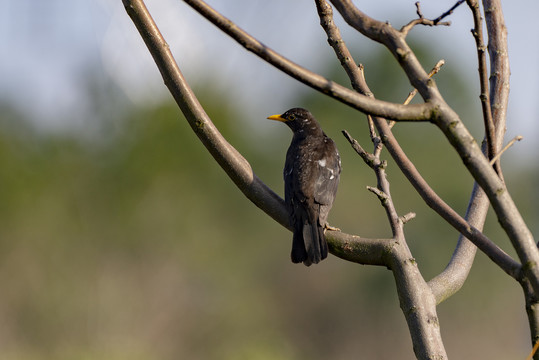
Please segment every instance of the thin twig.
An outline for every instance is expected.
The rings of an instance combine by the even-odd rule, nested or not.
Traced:
[[[430,78],[432,77],[440,71],[441,67],[445,64],[445,60],[441,58],[435,65],[429,73],[428,76]],[[417,89],[414,88],[409,94],[408,96],[403,103],[405,105],[409,104],[413,98],[414,98],[417,93]]]
[[[416,8],[416,12],[419,18],[424,18],[424,17],[421,10],[420,3],[418,0],[415,4]]]
[[[435,65],[429,73],[428,76],[430,78],[439,72],[441,68],[445,63],[445,59],[440,59]],[[403,103],[404,105],[408,105],[411,101],[417,94],[418,92],[416,88],[412,89]],[[391,128],[395,125],[396,121],[390,121],[389,123],[389,127]]]
[[[449,22],[441,22],[444,18],[452,14],[453,12],[464,0],[459,0],[456,4],[452,6],[449,10],[445,12],[437,18],[432,20],[426,19],[422,13],[419,0],[415,4],[416,8],[416,12],[419,18],[411,21],[407,24],[403,26],[400,30],[401,33],[406,36],[413,27],[417,25],[433,26],[437,26],[441,25],[445,26],[449,26],[452,24]]]
[[[452,14],[454,10],[464,2],[464,0],[458,0],[449,10],[445,12],[437,18],[433,20],[436,23],[440,22],[442,20],[446,17]]]
[[[412,212],[410,212],[400,217],[401,222],[404,224],[405,224],[416,217],[416,213]]]
[[[382,205],[386,211],[392,230],[394,238],[404,243],[405,242],[404,233],[402,227],[404,223],[401,217],[398,216],[389,191],[390,187],[389,181],[387,179],[385,171],[387,164],[385,161],[381,161],[380,156],[382,145],[380,141],[373,140],[375,148],[373,155],[367,152],[361,147],[358,141],[353,138],[346,130],[341,131],[353,148],[370,168],[374,170],[377,180],[377,187],[367,186],[367,189],[377,195]]]
[[[376,187],[368,186],[367,185],[367,190],[368,190],[376,195],[384,205],[389,198],[389,197],[386,193]]]
[[[500,159],[501,155],[511,147],[517,141],[521,141],[523,138],[523,136],[519,135],[517,135],[501,150],[497,153],[495,157],[490,161],[492,165]]]
[[[342,132],[346,139],[348,140],[352,147],[356,152],[364,161],[370,168],[374,169],[375,165],[375,155],[371,154],[364,150],[357,140],[354,139],[346,130],[342,130]]]

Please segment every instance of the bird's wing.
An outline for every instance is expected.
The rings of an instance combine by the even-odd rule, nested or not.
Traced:
[[[328,141],[325,144],[324,151],[321,151],[322,157],[317,160],[317,166],[315,171],[317,174],[314,186],[314,200],[318,203],[324,205],[331,205],[335,198],[340,177],[341,167],[340,157],[335,145],[331,139],[327,138]]]

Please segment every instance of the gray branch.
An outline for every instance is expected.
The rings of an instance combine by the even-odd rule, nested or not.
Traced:
[[[474,178],[486,193],[493,207],[499,222],[511,241],[523,266],[524,276],[528,277],[533,288],[539,293],[539,251],[535,243],[534,238],[508,191],[504,183],[498,176],[474,139],[457,114],[445,102],[434,81],[430,79],[413,52],[404,40],[405,35],[387,23],[374,20],[363,13],[349,0],[331,0],[335,7],[339,10],[345,21],[365,36],[386,46],[397,60],[412,84],[419,92],[425,101],[436,105],[437,112],[433,121],[443,133],[457,152],[465,165]]]
[[[220,133],[206,113],[183,76],[168,46],[142,0],[123,0],[124,5],[147,46],[157,65],[166,85],[195,133],[210,153],[245,196],[266,213],[283,226],[291,230],[283,199],[276,194],[255,175],[249,163]],[[346,260],[362,264],[388,266],[387,253],[391,254],[392,241],[387,239],[373,239],[350,235],[337,231],[326,231],[327,238],[331,252],[337,256]]]
[[[413,87],[419,91],[426,103],[411,105],[396,104],[374,99],[362,75],[332,22],[332,10],[325,0],[316,0],[322,25],[328,34],[328,41],[335,51],[352,82],[355,92],[307,70],[278,54],[248,34],[200,0],[183,0],[251,52],[301,82],[373,117],[372,122],[401,170],[428,204],[483,251],[508,274],[520,281],[524,290],[531,325],[538,325],[537,298],[539,291],[539,252],[532,236],[517,209],[504,184],[458,116],[444,101],[434,81],[430,79],[405,41],[407,32],[416,24],[435,25],[423,18],[418,8],[420,19],[412,21],[400,30],[368,17],[356,8],[350,0],[331,0],[346,22],[369,38],[385,45],[393,54],[407,75]],[[460,288],[470,270],[476,248],[462,236],[448,267],[440,275],[429,282],[425,282],[406,244],[402,230],[403,222],[394,210],[385,173],[379,162],[379,151],[372,164],[377,172],[379,197],[390,204],[384,204],[393,229],[394,239],[368,239],[336,231],[327,231],[327,237],[331,253],[343,259],[363,264],[385,266],[393,271],[401,305],[411,331],[416,355],[422,359],[446,359],[436,313],[436,305]],[[184,78],[167,45],[147,10],[142,0],[122,0],[125,6],[156,62],[166,84],[193,130],[207,149],[247,198],[279,223],[291,230],[283,200],[261,181],[253,172],[249,163],[219,132],[200,104]],[[398,121],[431,121],[440,128],[483,190],[475,186],[466,221],[433,192],[406,156],[393,136],[386,119]],[[508,92],[508,71],[506,35],[499,0],[483,0],[486,16],[491,64],[490,93],[485,97],[486,65],[479,66],[482,83],[482,100],[491,106],[484,110],[486,132],[491,155],[499,149],[503,140]],[[492,204],[502,226],[508,235],[523,265],[519,264],[481,233],[488,204],[487,196]],[[477,3],[469,0],[477,26]],[[482,49],[480,36],[476,36],[478,51]],[[538,339],[536,326],[531,339]]]
[[[280,70],[301,82],[348,105],[365,113],[383,117],[388,119],[404,121],[430,121],[436,111],[435,107],[428,103],[422,104],[407,105],[397,104],[369,98],[323,77],[300,66],[280,55],[241,29],[230,20],[220,14],[204,2],[200,0],[183,0],[190,6],[245,48]]]

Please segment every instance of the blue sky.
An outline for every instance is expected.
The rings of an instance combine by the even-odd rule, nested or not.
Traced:
[[[83,83],[84,75],[94,68],[111,78],[133,103],[158,102],[169,95],[142,41],[124,10],[121,0],[81,0],[73,1],[51,0],[0,0],[3,10],[0,16],[0,43],[2,55],[0,62],[0,100],[14,105],[30,116],[39,127],[51,129],[77,128],[92,120],[88,114],[87,89]],[[248,101],[261,117],[283,107],[291,93],[306,90],[303,86],[293,82],[239,47],[179,0],[147,0],[147,4],[188,79],[196,80],[207,74],[219,74],[218,86],[230,88],[230,95],[240,103]],[[325,45],[325,36],[320,28],[313,0],[248,0],[207,1],[263,42],[293,60],[315,71],[331,56],[331,52],[320,49],[320,44]],[[512,76],[507,139],[521,133],[526,139],[516,152],[527,153],[537,149],[535,138],[539,133],[539,27],[532,25],[539,10],[537,0],[503,1],[509,36],[509,46]],[[448,66],[456,66],[467,76],[476,76],[476,58],[470,31],[473,22],[465,3],[450,17],[452,27],[417,27],[410,36],[429,38],[440,57],[446,59]],[[366,1],[361,9],[371,16],[400,26],[415,16],[415,0]],[[421,3],[424,15],[433,18],[449,8],[455,1],[426,0]],[[346,40],[356,37],[335,15]],[[363,48],[367,53],[374,45],[365,42]],[[276,89],[275,83],[287,84]]]

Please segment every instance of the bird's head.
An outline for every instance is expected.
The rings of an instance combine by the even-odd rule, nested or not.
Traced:
[[[322,133],[321,128],[313,116],[308,110],[301,108],[293,108],[280,115],[273,115],[268,117],[268,119],[273,120],[284,122],[294,133],[304,132],[307,133]]]

